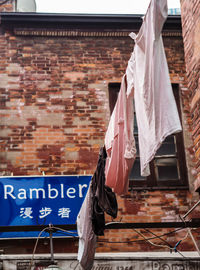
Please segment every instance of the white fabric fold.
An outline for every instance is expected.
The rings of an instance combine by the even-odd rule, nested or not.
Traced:
[[[152,0],[149,6],[142,25],[137,36],[134,36],[135,44],[133,53],[130,58],[126,72],[129,74],[128,87],[128,93],[130,92],[132,87],[134,87],[134,98],[136,115],[138,127],[141,174],[143,176],[147,176],[150,174],[149,167],[149,163],[154,157],[159,147],[168,135],[179,132],[182,130],[169,76],[169,72],[161,33],[163,25],[167,17],[168,8],[167,7],[167,0]]]

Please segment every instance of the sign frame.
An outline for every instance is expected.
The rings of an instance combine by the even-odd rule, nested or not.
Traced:
[[[59,236],[61,235],[58,233],[54,233],[54,236],[59,237],[70,237],[77,236],[76,227],[76,219],[87,192],[92,176],[90,175],[45,175],[41,176],[0,176],[0,206],[2,210],[2,217],[0,221],[0,240],[18,238],[28,239],[37,237],[40,231],[52,224],[53,225],[59,228],[70,228],[71,234]],[[43,233],[40,237],[47,237],[47,233]]]

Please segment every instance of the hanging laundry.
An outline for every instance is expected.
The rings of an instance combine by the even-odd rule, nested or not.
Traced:
[[[153,158],[158,149],[167,136],[182,131],[178,112],[173,94],[170,80],[168,67],[163,44],[161,32],[168,13],[167,0],[152,0],[148,8],[141,27],[138,34],[132,33],[129,35],[134,39],[135,43],[133,52],[127,66],[126,72],[123,78],[118,98],[109,123],[105,138],[105,145],[108,157],[106,164],[106,185],[112,188],[118,194],[125,194],[128,189],[128,177],[136,155],[135,144],[133,137],[133,109],[131,103],[134,99],[135,109],[138,127],[139,145],[139,150],[141,169],[141,176],[147,176],[150,174],[149,163]]]
[[[79,213],[77,217],[77,229],[79,238],[78,259],[79,262],[83,270],[88,270],[92,269],[95,254],[96,244],[96,236],[93,231],[92,226],[92,194],[91,183],[90,186],[87,192],[86,196],[82,205]]]
[[[101,147],[99,154],[99,157],[96,169],[94,174],[92,178],[92,191],[93,195],[92,202],[92,222],[93,230],[96,235],[104,235],[105,223],[105,217],[104,212],[107,212],[106,213],[114,218],[118,217],[117,216],[118,207],[115,193],[113,192],[112,191],[110,187],[105,186],[105,167],[107,154],[106,153],[105,147]]]
[[[92,268],[94,259],[96,244],[96,235],[103,235],[105,228],[105,212],[114,218],[118,217],[117,216],[118,207],[115,193],[111,189],[105,185],[105,166],[107,154],[106,153],[105,147],[101,147],[99,153],[99,157],[96,169],[91,181],[88,191],[77,217],[77,228],[79,239],[78,259],[81,266],[83,270],[89,270]]]
[[[127,88],[126,75],[124,75],[122,79],[121,86],[117,101],[110,120],[106,134],[105,139],[105,146],[107,153],[107,157],[105,173],[106,177],[106,185],[113,189],[114,192],[119,195],[124,194],[128,192],[128,178],[129,174],[134,162],[136,155],[135,141],[133,135],[133,123],[134,119],[133,100],[133,91],[127,95]]]
[[[159,147],[168,135],[179,132],[182,130],[178,113],[170,81],[168,67],[163,44],[161,32],[168,13],[167,0],[152,0],[149,6],[138,34],[131,33],[130,36],[134,39],[135,43],[134,50],[128,64],[127,70],[128,76],[128,90],[127,94],[129,95],[134,87],[134,94],[135,108],[138,127],[140,160],[141,168],[141,176],[147,176],[150,174],[149,167],[149,163],[153,158]]]

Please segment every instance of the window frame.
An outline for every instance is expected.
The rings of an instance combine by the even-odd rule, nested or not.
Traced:
[[[155,161],[162,157],[156,157],[149,163],[151,175],[144,179],[136,180],[129,178],[129,188],[135,190],[164,190],[189,189],[188,183],[188,179],[184,146],[183,132],[179,132],[179,133],[171,135],[175,137],[176,147],[177,151],[174,157],[177,161],[177,166],[179,178],[175,180],[158,180],[156,173],[156,168]],[[113,82],[108,84],[110,114],[111,114],[117,99],[118,94],[120,90],[120,83]],[[172,87],[177,106],[181,122],[182,122],[181,111],[180,99],[179,94],[179,84],[172,84]],[[137,160],[140,157],[137,155]],[[138,136],[135,133],[134,136]],[[168,158],[170,157],[163,156],[164,157]]]

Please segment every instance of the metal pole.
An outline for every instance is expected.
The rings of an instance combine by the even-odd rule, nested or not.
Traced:
[[[49,230],[50,242],[50,246],[51,260],[51,264],[54,264],[54,260],[53,245],[53,241],[52,232],[53,234],[51,227]]]
[[[186,213],[182,218],[185,219],[200,203],[200,200]]]
[[[200,251],[196,241],[193,235],[192,234],[191,230],[192,229],[188,228],[187,229],[192,240],[197,251],[200,257]]]
[[[188,226],[187,228],[188,232],[192,240],[197,251],[200,257],[200,250],[194,237],[192,233],[190,228]],[[200,199],[183,217],[180,218],[185,222],[185,218],[200,204]]]

